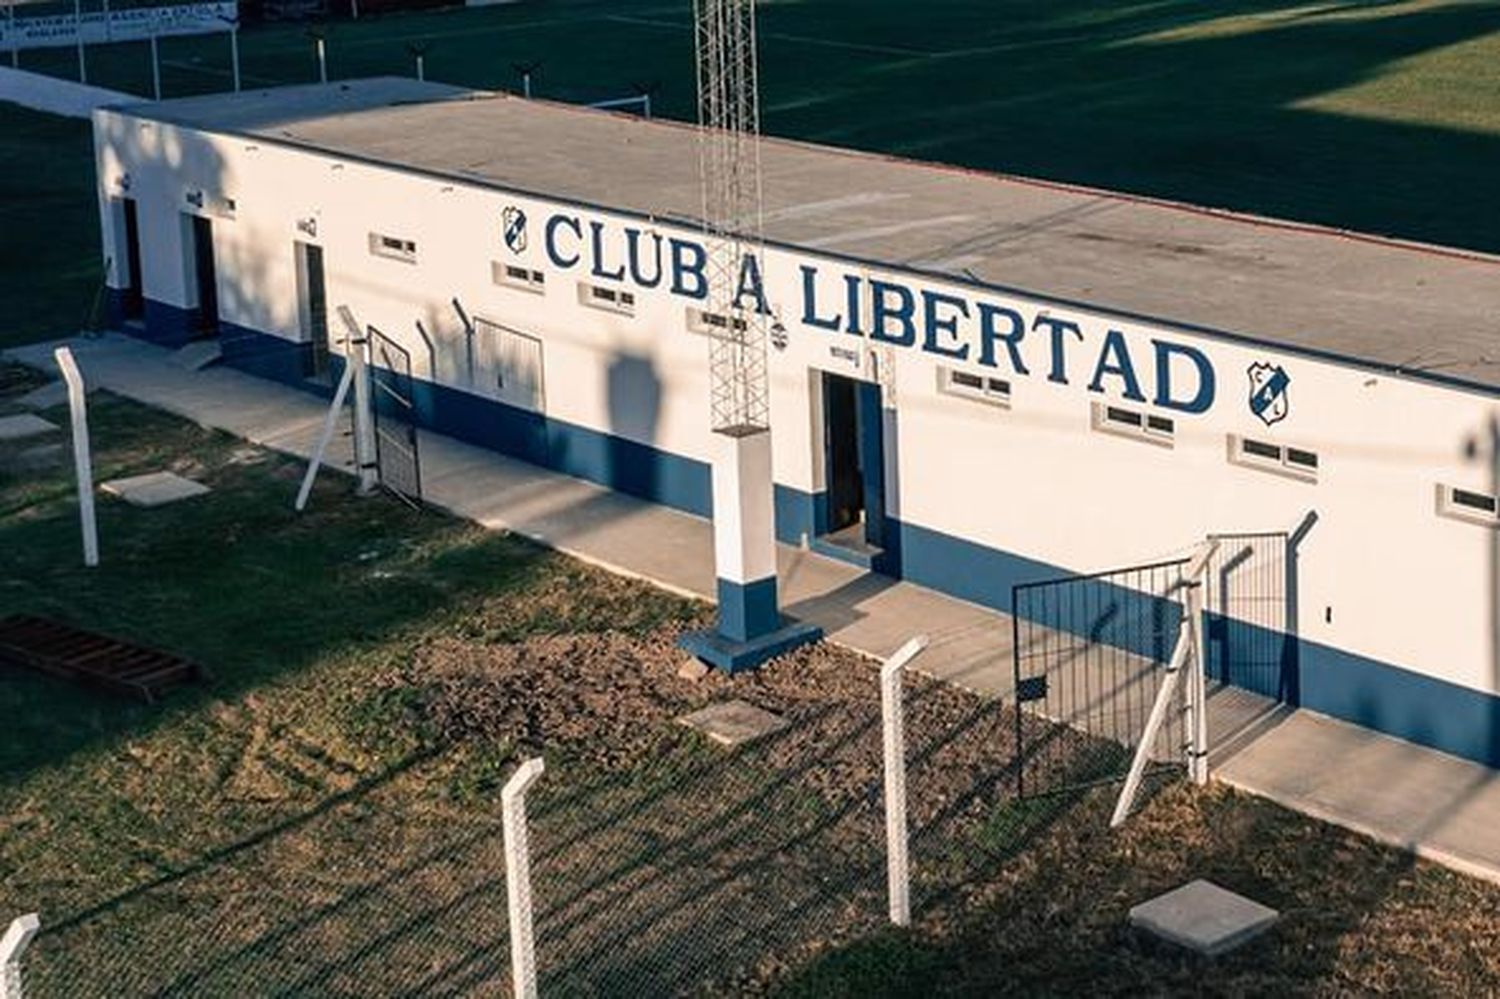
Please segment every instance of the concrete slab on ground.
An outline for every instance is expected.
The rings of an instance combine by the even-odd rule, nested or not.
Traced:
[[[20,405],[30,410],[43,410],[66,404],[68,400],[68,394],[66,384],[60,381],[54,381],[30,391],[14,400]]]
[[[163,471],[107,481],[99,487],[104,491],[138,507],[153,508],[208,493],[210,489],[202,484],[170,472]]]
[[[0,441],[21,440],[59,430],[58,425],[33,414],[20,414],[10,416],[0,417]]]
[[[1209,699],[1213,774],[1234,786],[1480,876],[1500,881],[1500,772],[1230,688],[1214,688]],[[711,600],[715,591],[711,526],[701,518],[642,501],[425,431],[421,436],[425,499],[485,527],[515,531],[585,561],[693,597]],[[989,697],[1006,697],[1013,689],[1010,617],[912,584],[881,577],[803,549],[779,546],[779,580],[785,612],[823,627],[830,640],[876,658],[886,658],[915,633],[927,633],[932,642],[913,668]],[[303,459],[310,455],[328,405],[321,398],[220,366],[189,373],[169,364],[167,350],[117,334],[12,349],[7,356],[40,370],[53,371],[52,348],[67,342],[92,384]],[[337,434],[326,462],[330,468],[349,468],[349,438]],[[295,474],[288,479],[288,504],[298,488]]]
[[[678,718],[678,723],[701,732],[713,741],[729,747],[737,746],[785,728],[789,724],[783,717],[737,699],[715,704]]]
[[[1158,937],[1187,948],[1205,956],[1217,956],[1241,946],[1270,928],[1279,917],[1275,910],[1205,880],[1199,879],[1133,907],[1128,914],[1130,924]]]
[[[201,340],[186,345],[176,350],[171,357],[171,362],[174,366],[191,371],[198,371],[222,359],[222,348],[215,340]]]

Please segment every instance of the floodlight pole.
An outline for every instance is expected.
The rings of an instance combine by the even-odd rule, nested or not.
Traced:
[[[162,97],[161,86],[158,38],[154,26],[150,38],[150,46],[152,65],[153,93],[155,100],[160,101]]]
[[[90,447],[86,408],[86,386],[69,347],[55,348],[54,357],[68,389],[77,488],[79,497],[80,519],[85,566],[92,567],[99,565],[99,551],[93,489]]]
[[[241,92],[241,77],[239,44],[238,40],[239,24],[237,19],[230,22],[233,88],[236,93]]]
[[[87,84],[85,50],[81,19],[81,0],[75,0],[75,28],[79,69],[79,82]]]

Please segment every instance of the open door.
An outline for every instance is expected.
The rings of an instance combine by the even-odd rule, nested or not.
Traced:
[[[197,296],[197,306],[194,317],[196,334],[201,337],[212,337],[218,334],[220,321],[218,304],[216,268],[211,220],[200,216],[190,216],[191,222],[192,255]]]
[[[828,523],[823,548],[845,549],[859,556],[863,564],[883,547],[885,539],[884,429],[880,385],[829,373],[823,373],[823,410]]]
[[[121,317],[127,321],[141,320],[144,315],[144,303],[138,218],[136,201],[132,198],[123,198],[121,205],[125,247],[124,266],[126,281],[121,298]]]

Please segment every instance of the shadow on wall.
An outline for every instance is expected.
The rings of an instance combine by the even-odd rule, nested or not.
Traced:
[[[661,410],[662,383],[651,357],[622,352],[615,355],[608,367],[606,375],[606,400],[609,434],[606,440],[604,482],[613,488],[633,495],[651,497],[672,494],[671,483],[664,480],[669,473],[662,460],[661,453],[656,447]]]

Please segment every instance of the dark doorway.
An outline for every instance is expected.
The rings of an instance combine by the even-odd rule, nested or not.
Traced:
[[[884,544],[884,436],[880,386],[825,372],[823,386],[825,445],[828,497],[828,541],[859,549],[878,548]]]
[[[125,257],[126,283],[122,293],[121,306],[122,319],[137,320],[144,316],[144,302],[137,208],[135,200],[131,198],[124,198],[122,204],[125,245]]]
[[[219,331],[219,316],[217,292],[217,281],[211,220],[198,216],[191,216],[192,236],[198,306],[195,317],[195,329],[199,336],[215,336]]]
[[[296,246],[300,300],[299,307],[307,349],[305,354],[304,376],[314,380],[327,381],[330,377],[329,366],[328,321],[326,290],[322,247],[317,245],[298,242]]]

